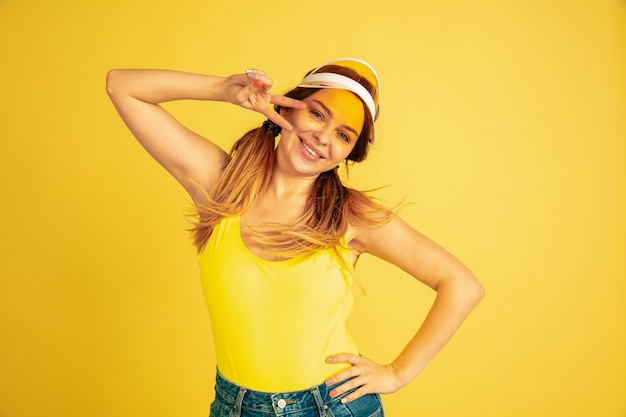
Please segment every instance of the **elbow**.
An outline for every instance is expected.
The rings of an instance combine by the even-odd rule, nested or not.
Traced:
[[[470,308],[474,308],[485,297],[485,288],[471,272],[467,271],[467,273],[457,275],[445,284],[441,289],[445,289],[451,292],[456,297],[457,301],[460,305],[464,305]]]
[[[119,82],[121,70],[113,69],[108,71],[106,78],[106,91],[109,97],[113,97],[119,90],[119,86],[120,82]]]
[[[451,297],[456,305],[470,311],[479,304],[485,295],[485,289],[472,273],[468,271],[467,273],[452,276],[434,288],[438,294],[446,294],[446,297]]]
[[[485,296],[485,289],[483,285],[474,277],[470,284],[466,290],[467,298],[473,305],[477,305]]]

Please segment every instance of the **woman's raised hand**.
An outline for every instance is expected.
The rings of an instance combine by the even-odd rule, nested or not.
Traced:
[[[250,69],[244,74],[238,74],[232,75],[226,79],[226,87],[224,92],[226,101],[254,111],[259,112],[284,129],[288,130],[292,130],[292,125],[274,110],[274,105],[279,105],[285,107],[300,109],[305,108],[306,104],[301,101],[279,95],[270,94],[270,90],[273,84],[272,78],[267,77],[264,71],[256,69]]]

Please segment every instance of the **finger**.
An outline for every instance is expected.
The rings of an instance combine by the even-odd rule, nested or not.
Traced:
[[[242,101],[249,100],[254,110],[261,111],[261,104],[265,105],[269,105],[271,96],[268,92],[272,82],[271,79],[264,80],[257,78],[256,79],[250,80],[247,88],[240,90],[236,97]],[[262,97],[260,101],[258,99]]]
[[[252,74],[264,76],[266,75],[266,72],[263,70],[255,68],[250,68],[250,69],[245,70],[246,74]],[[250,78],[250,75],[249,76]]]
[[[355,377],[343,383],[337,387],[333,388],[329,393],[330,397],[334,398],[352,390],[361,386],[364,385],[364,381],[360,377]]]
[[[302,101],[294,99],[280,95],[272,95],[270,100],[272,104],[281,105],[279,106],[298,109],[303,109],[307,107],[306,103]]]
[[[241,105],[247,108],[252,108],[256,110],[256,105],[261,103],[257,103],[257,97],[254,97],[259,94],[259,90],[264,86],[258,84],[256,80],[252,80],[241,86],[242,87],[235,92],[234,100],[232,100],[233,103]],[[245,105],[247,101],[251,105]],[[265,101],[267,104],[267,98]]]
[[[246,75],[250,80],[254,80],[254,82],[260,81],[263,85],[256,84],[258,89],[263,86],[269,90],[273,85],[273,80],[265,75],[264,71],[253,69],[246,70]]]
[[[265,114],[270,120],[282,128],[288,131],[292,131],[293,130],[293,126],[285,119],[278,113],[276,112],[272,109]]]
[[[261,81],[257,79],[252,82],[249,87],[251,92],[253,93],[257,91],[256,90],[260,89],[265,86],[264,85]]]
[[[343,370],[334,375],[326,380],[325,383],[328,387],[346,380],[352,378],[359,376],[363,373],[363,369],[353,366]]]
[[[341,404],[346,404],[355,400],[365,395],[370,393],[365,386],[362,386],[362,387],[350,393],[341,399]]]
[[[333,355],[326,358],[326,362],[331,363],[349,363],[354,366],[355,365],[356,365],[360,362],[361,358],[360,356],[348,353],[340,353],[342,354]]]

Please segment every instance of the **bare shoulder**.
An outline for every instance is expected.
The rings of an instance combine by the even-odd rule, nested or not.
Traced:
[[[407,233],[414,232],[418,233],[398,216],[385,213],[380,213],[373,219],[371,223],[367,223],[360,221],[350,223],[347,230],[346,237],[346,241],[350,247],[359,249],[361,253],[371,253],[375,254],[379,248],[382,249],[395,245],[394,243],[405,238]]]
[[[351,225],[346,237],[349,245],[354,250],[358,250],[359,254],[367,253],[395,265],[432,288],[437,288],[440,282],[447,277],[453,276],[474,279],[470,271],[448,251],[418,231],[398,216],[394,216],[391,220],[381,226]]]

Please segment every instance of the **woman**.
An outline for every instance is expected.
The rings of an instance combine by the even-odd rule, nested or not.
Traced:
[[[409,383],[437,354],[483,296],[483,288],[469,270],[453,256],[362,193],[344,186],[337,175],[338,164],[363,161],[374,138],[374,122],[378,115],[379,79],[373,68],[361,60],[346,58],[324,64],[307,74],[300,85],[283,96],[271,94],[272,80],[260,69],[224,77],[160,70],[112,70],[107,76],[107,91],[123,120],[147,151],[182,184],[194,201],[199,219],[193,231],[200,258],[201,277],[214,335],[217,364],[216,398],[211,407],[211,416],[241,415],[254,417],[272,415],[331,416],[383,416],[379,394],[394,392]],[[417,333],[391,364],[380,364],[361,355],[345,329],[345,321],[350,309],[354,266],[362,253],[369,253],[397,266],[438,292],[434,304]],[[246,133],[227,153],[213,143],[182,126],[158,104],[181,99],[224,101],[261,113],[268,118],[263,125]]]

